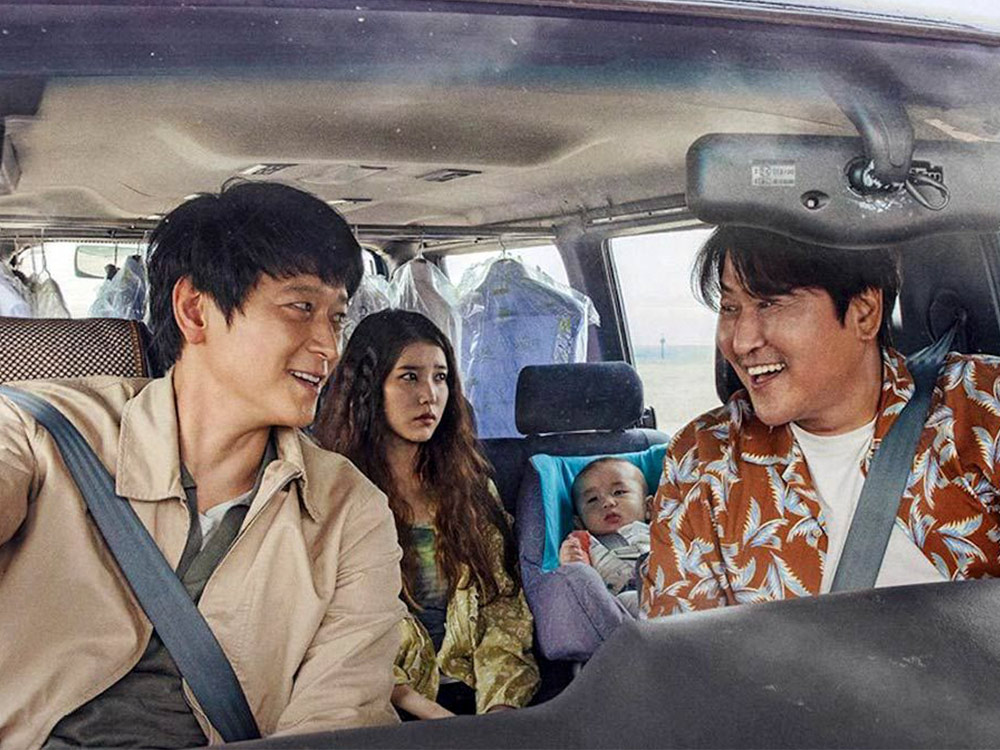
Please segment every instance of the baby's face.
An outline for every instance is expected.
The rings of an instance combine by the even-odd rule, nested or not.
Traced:
[[[631,522],[647,520],[647,501],[645,481],[640,470],[630,463],[608,462],[593,467],[578,484],[574,500],[577,512],[587,530],[596,535],[612,533]]]

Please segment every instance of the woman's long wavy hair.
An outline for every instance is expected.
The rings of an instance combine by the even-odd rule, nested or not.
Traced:
[[[407,345],[424,342],[439,347],[446,357],[448,398],[440,421],[431,439],[419,445],[416,466],[419,481],[433,504],[438,567],[448,582],[449,597],[454,593],[464,564],[470,569],[471,579],[487,601],[519,591],[515,544],[507,519],[489,487],[490,467],[479,448],[470,411],[460,385],[453,348],[438,326],[419,313],[390,309],[365,317],[353,332],[332,379],[313,432],[322,446],[346,456],[387,495],[403,552],[402,571],[405,597],[410,606],[417,606],[413,600],[418,564],[411,537],[412,514],[406,500],[399,494],[387,458],[387,446],[391,433],[385,414],[384,385]],[[503,567],[509,580],[497,580],[488,543],[492,525],[503,537]]]

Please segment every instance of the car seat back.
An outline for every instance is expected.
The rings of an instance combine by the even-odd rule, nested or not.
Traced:
[[[154,377],[158,372],[150,352],[150,335],[144,324],[139,321],[107,318],[81,319],[41,319],[0,317],[0,382],[34,379],[65,378],[105,375],[128,377]]]
[[[531,456],[539,452],[557,455],[586,455],[640,451],[670,439],[665,433],[653,429],[633,427],[641,421],[643,410],[643,394],[641,381],[633,368],[625,362],[597,362],[587,363],[527,366],[519,374],[515,399],[515,422],[522,437],[483,439],[483,448],[495,471],[495,482],[508,512],[517,513],[517,495]]]
[[[535,617],[538,643],[542,655],[549,659],[586,660],[628,614],[606,589],[596,571],[586,566],[576,565],[545,572],[542,567],[546,528],[544,507],[538,476],[530,464],[530,456],[540,453],[559,456],[610,454],[637,452],[667,441],[669,436],[657,430],[634,428],[643,415],[643,386],[634,368],[623,362],[528,366],[520,374],[517,387],[516,423],[525,438],[486,442],[488,454],[497,469],[497,483],[502,495],[517,486],[516,517],[521,573],[527,599]]]

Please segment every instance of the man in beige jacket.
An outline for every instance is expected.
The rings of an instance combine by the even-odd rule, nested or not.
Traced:
[[[330,730],[396,721],[389,702],[401,607],[396,531],[384,496],[344,458],[320,449],[298,430],[311,422],[319,393],[337,359],[346,305],[362,274],[360,248],[342,219],[322,201],[289,187],[261,183],[240,185],[186,202],[165,219],[150,238],[151,321],[159,354],[170,369],[165,377],[150,381],[101,377],[19,384],[51,402],[76,426],[114,477],[117,495],[127,498],[208,622],[235,671],[262,735]],[[189,747],[220,741],[125,581],[93,522],[48,432],[23,410],[0,397],[0,749],[80,746]]]

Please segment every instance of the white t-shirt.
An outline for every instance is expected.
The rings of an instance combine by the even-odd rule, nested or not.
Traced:
[[[865,479],[860,467],[869,450],[874,434],[875,420],[851,432],[833,436],[817,435],[806,431],[794,424],[790,425],[796,440],[803,452],[815,485],[825,517],[828,545],[820,593],[829,593]],[[875,586],[880,587],[936,582],[943,580],[942,576],[899,526],[894,524],[880,571]]]
[[[218,529],[226,513],[230,508],[241,504],[249,506],[256,491],[252,490],[232,500],[221,503],[198,514],[202,534],[201,549],[203,550],[210,539]]]

